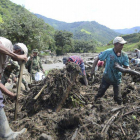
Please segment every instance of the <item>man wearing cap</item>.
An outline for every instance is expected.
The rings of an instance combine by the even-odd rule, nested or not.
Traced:
[[[106,90],[108,89],[110,85],[113,85],[114,95],[114,100],[120,105],[122,103],[121,94],[121,85],[120,87],[122,73],[120,72],[114,67],[116,62],[121,66],[123,66],[125,68],[129,68],[129,60],[127,54],[122,51],[123,47],[123,45],[127,43],[122,37],[116,37],[113,41],[114,47],[106,50],[100,54],[96,60],[94,61],[93,66],[91,71],[91,75],[93,75],[95,72],[95,67],[97,64],[98,60],[105,61],[106,59],[105,72],[104,70],[102,81],[97,94],[95,96],[95,101],[99,98],[103,96],[104,95]]]
[[[16,84],[17,80],[17,79],[19,76],[20,67],[17,61],[12,61],[14,60],[10,59],[7,66],[4,71],[3,74],[2,78],[1,79],[2,84],[5,85],[7,82],[9,78],[13,71],[14,75],[13,73],[13,79]],[[18,43],[14,45],[13,48],[13,52],[19,55],[26,54],[27,56],[28,50],[26,50],[27,46],[26,49],[23,43]],[[24,85],[26,90],[28,91],[29,89],[27,81],[22,77],[22,82]]]
[[[73,62],[79,65],[81,69],[84,81],[86,86],[88,85],[88,82],[86,77],[85,66],[83,60],[82,61],[81,57],[77,56],[72,56],[68,57],[63,57],[63,64],[67,65],[67,62]]]
[[[138,59],[139,58],[140,60],[140,50],[136,49],[135,48],[135,52]]]
[[[21,134],[27,131],[27,129],[25,129],[25,128],[18,132],[13,132],[10,127],[6,116],[5,114],[3,100],[3,96],[2,92],[10,97],[14,99],[16,98],[16,95],[10,91],[6,89],[6,88],[0,81],[0,138],[11,140],[16,138],[17,137]],[[19,60],[24,61],[22,60],[27,61],[27,56],[25,55],[18,55],[14,53],[13,52],[13,46],[10,40],[7,39],[3,37],[0,37],[0,80],[1,78],[1,77],[8,61],[10,56],[13,60],[21,61]]]
[[[43,69],[41,61],[39,56],[38,55],[38,49],[34,49],[32,52],[31,56],[30,57],[25,65],[25,66],[28,70],[29,73],[32,73],[32,80],[35,80],[35,74],[41,70],[44,74],[45,73],[44,69]]]

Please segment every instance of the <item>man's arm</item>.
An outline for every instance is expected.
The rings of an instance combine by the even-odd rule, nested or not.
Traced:
[[[6,88],[1,82],[0,84],[0,88],[2,92],[12,98],[15,98],[16,96],[17,95],[11,92],[7,89]]]
[[[12,52],[3,46],[1,42],[0,43],[0,53],[10,56],[12,59],[17,60],[23,60],[27,61],[27,57],[24,55],[18,55]]]
[[[91,74],[92,76],[95,72],[95,68],[98,62],[99,58],[100,57],[97,57],[94,62],[92,67]]]

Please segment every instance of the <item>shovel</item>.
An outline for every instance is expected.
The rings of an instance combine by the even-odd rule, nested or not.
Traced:
[[[26,61],[21,61],[20,68],[20,73],[18,81],[17,94],[17,96],[15,104],[15,110],[14,119],[16,120],[17,119],[18,107],[18,98],[21,88],[21,84],[22,80],[23,70],[25,62]]]

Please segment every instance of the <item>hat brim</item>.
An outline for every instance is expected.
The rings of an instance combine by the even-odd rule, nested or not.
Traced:
[[[118,43],[122,44],[126,44],[128,42],[124,40]]]

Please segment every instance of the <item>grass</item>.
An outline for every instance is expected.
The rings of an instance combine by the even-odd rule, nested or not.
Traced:
[[[84,29],[81,29],[81,32],[85,32],[87,34],[92,34]]]
[[[133,43],[125,44],[123,48],[123,51],[128,52],[130,51],[134,51],[135,48],[138,48],[138,45],[140,45],[140,42],[136,42],[138,43]],[[106,45],[108,46],[96,47],[96,52],[99,53],[107,49],[115,47],[112,45]]]

